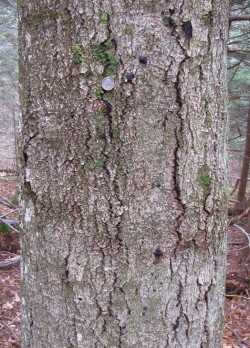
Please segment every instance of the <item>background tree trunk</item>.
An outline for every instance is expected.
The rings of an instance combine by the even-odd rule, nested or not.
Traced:
[[[237,198],[236,209],[236,213],[240,213],[244,209],[246,194],[246,190],[247,186],[249,169],[250,159],[250,105],[249,103],[248,116],[247,127],[247,131],[245,143],[245,147],[244,151],[242,167],[241,171],[241,175],[239,184],[239,188]]]
[[[133,347],[210,348],[221,347],[221,331],[223,327],[223,303],[226,243],[225,239],[226,201],[225,185],[226,101],[226,63],[227,1],[176,0],[168,1],[68,1],[23,1],[19,0],[20,27],[20,91],[23,116],[21,150],[23,210],[22,260],[22,347],[84,348],[97,347]],[[101,87],[102,78],[108,75],[115,79],[115,89],[105,93]]]

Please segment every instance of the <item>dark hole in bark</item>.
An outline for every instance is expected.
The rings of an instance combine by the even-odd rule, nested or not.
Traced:
[[[175,324],[173,324],[173,327],[174,331],[177,329],[180,323],[180,317],[177,317]]]
[[[107,115],[111,113],[112,109],[112,104],[106,101],[105,102],[106,113]]]
[[[142,314],[144,317],[146,313],[148,309],[148,308],[149,307],[145,306],[143,308]]]
[[[28,156],[26,152],[24,151],[23,150],[23,155],[25,166],[27,165],[28,160]]]
[[[111,129],[110,128],[109,133],[110,138],[113,138],[113,130]]]
[[[156,181],[152,183],[151,187],[154,188],[159,188],[163,185],[162,184],[160,181]]]
[[[117,48],[117,41],[113,38],[112,37],[111,42],[112,44],[115,49]]]
[[[184,33],[186,38],[189,39],[191,39],[193,34],[193,30],[192,25],[190,21],[186,21],[188,22],[184,22],[182,26],[182,29]]]
[[[161,257],[162,255],[163,257],[163,253],[159,247],[158,246],[154,252],[154,256],[157,258]]]

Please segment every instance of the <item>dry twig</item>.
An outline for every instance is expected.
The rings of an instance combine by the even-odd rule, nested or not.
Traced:
[[[240,335],[237,334],[239,333],[236,333],[231,327],[230,328],[228,324],[226,324],[225,327],[227,327],[236,337],[238,341],[240,348],[244,348],[243,347],[241,343],[242,339]]]
[[[248,215],[250,211],[250,207],[248,207],[243,213],[233,218],[229,221],[228,226],[230,226],[236,223],[237,222],[238,222],[243,218],[247,216],[248,216]]]
[[[0,262],[0,269],[15,265],[16,264],[20,262],[21,257],[20,255],[16,255],[16,256],[10,259]]]

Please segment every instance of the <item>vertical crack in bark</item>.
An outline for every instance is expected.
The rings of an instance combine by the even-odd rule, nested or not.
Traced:
[[[71,315],[72,317],[72,324],[71,326],[74,331],[74,337],[76,341],[74,342],[68,342],[70,348],[72,347],[73,348],[76,346],[73,344],[77,342],[77,333],[76,318],[74,314],[70,313],[69,312],[67,305],[66,307],[67,313],[68,311],[67,317],[68,319]],[[68,341],[71,341],[71,338],[69,334],[68,337]]]
[[[106,328],[107,323],[105,318],[104,317],[103,324],[101,334],[101,335],[107,331],[107,326]]]
[[[174,337],[176,339],[178,334],[177,330],[180,324],[180,316],[178,316],[174,324],[173,323]]]
[[[87,154],[90,154],[91,146],[89,144],[90,140],[92,139],[91,132],[89,128],[89,125],[87,121],[86,127],[87,133],[85,139],[85,146]]]
[[[113,135],[113,127],[112,110],[112,105],[111,103],[107,101],[104,98],[102,99],[105,106],[105,113],[109,123],[109,135],[112,143]]]
[[[191,127],[191,123],[189,122],[187,122],[189,130],[189,132],[191,136],[191,147],[194,151],[195,148],[194,143],[194,136],[193,131]]]
[[[70,283],[69,264],[69,259],[72,253],[72,245],[74,241],[76,233],[75,234],[75,230],[74,221],[72,220],[68,238],[68,244],[67,242],[68,247],[67,254],[64,258],[64,273],[62,276],[62,278],[67,285],[68,282],[68,284]],[[72,206],[72,212],[74,211],[74,207],[77,206],[76,203],[73,205]]]
[[[206,312],[204,326],[204,333],[206,336],[206,342],[209,343],[210,341],[210,332],[211,330],[209,326],[209,306],[210,308],[209,294],[213,287],[213,277],[210,281],[210,283],[204,295],[206,308]]]
[[[187,326],[185,331],[187,339],[189,336],[190,321],[188,315],[187,316],[184,312],[183,315],[183,316],[187,324],[185,325]]]
[[[32,306],[30,306],[30,316],[29,320],[30,318],[29,323],[29,346],[32,347],[33,347],[33,341],[34,343],[33,334],[33,326],[34,324],[33,319]]]
[[[186,50],[181,43],[179,35],[173,29],[172,34],[177,44],[180,48],[182,52],[184,57],[179,64],[178,73],[177,72],[176,82],[174,83],[175,91],[176,103],[178,107],[177,114],[180,123],[176,127],[175,132],[176,142],[176,146],[174,150],[174,166],[173,177],[174,189],[176,193],[176,197],[178,204],[181,209],[181,211],[176,219],[177,223],[176,231],[178,238],[178,242],[176,246],[175,250],[177,250],[178,246],[182,241],[183,238],[180,230],[182,222],[186,212],[186,207],[182,200],[181,193],[180,183],[179,162],[179,153],[182,147],[183,136],[184,132],[184,122],[182,116],[182,108],[183,104],[181,92],[181,75],[183,71],[183,67],[189,58],[188,54],[187,54]],[[180,14],[182,11],[182,7],[184,4],[184,0],[180,8]]]
[[[174,336],[175,339],[178,340],[177,338],[178,336],[178,329],[181,322],[182,320],[182,325],[184,325],[183,318],[183,307],[182,303],[183,293],[183,286],[180,280],[179,287],[179,291],[177,295],[177,301],[176,307],[179,307],[179,314],[176,319],[175,323],[173,324]]]
[[[123,298],[125,302],[127,309],[128,316],[129,315],[131,315],[131,310],[129,306],[128,302],[126,298],[126,294],[123,288],[124,287],[121,287],[119,288],[122,294],[123,294]]]
[[[118,329],[118,348],[122,348],[122,340],[123,330],[125,329],[121,324],[121,322],[114,310],[113,307],[113,292],[116,292],[117,290],[116,284],[118,280],[118,277],[116,271],[113,272],[114,278],[114,280],[112,286],[112,290],[110,290],[109,295],[108,312],[110,317],[112,317],[117,321]],[[120,287],[119,289],[121,289]]]
[[[183,0],[180,6],[180,10],[179,12],[180,16],[183,12],[183,7],[185,3],[185,0]]]
[[[65,256],[64,262],[65,260],[64,269],[64,277],[63,277],[65,282],[68,283],[69,281],[69,273],[68,264],[68,260],[70,255],[70,251],[66,257]]]
[[[172,261],[172,259],[171,257],[169,261],[170,262],[170,266],[171,278],[171,282],[173,279],[174,273]]]
[[[32,201],[34,206],[35,208],[36,206],[36,198],[37,198],[36,194],[33,190],[31,186],[31,184],[28,178],[27,179],[28,160],[29,156],[28,155],[28,150],[31,145],[32,140],[39,134],[37,133],[34,134],[34,135],[30,137],[23,147],[23,152],[22,150],[23,155],[24,165],[23,163],[22,174],[23,184],[25,188],[26,193]]]
[[[176,231],[178,238],[178,244],[180,244],[182,240],[182,234],[180,231],[181,224],[185,213],[185,206],[182,201],[181,194],[180,184],[179,179],[180,181],[179,166],[179,151],[181,148],[181,141],[183,134],[183,122],[181,114],[182,108],[181,92],[180,77],[182,66],[185,62],[187,58],[185,57],[180,63],[178,72],[175,84],[176,100],[177,106],[178,104],[178,109],[177,113],[179,120],[179,125],[176,126],[175,132],[176,142],[176,146],[174,150],[174,168],[173,175],[174,189],[176,194],[176,198],[181,209],[181,211],[176,219],[177,223]]]

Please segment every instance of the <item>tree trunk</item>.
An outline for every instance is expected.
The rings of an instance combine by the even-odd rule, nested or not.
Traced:
[[[246,195],[246,190],[247,186],[249,169],[250,161],[250,103],[249,105],[248,113],[247,130],[244,153],[243,157],[243,161],[240,179],[239,188],[237,197],[236,210],[237,213],[241,212],[244,208],[244,206]]]
[[[23,116],[21,150],[23,219],[22,250],[22,347],[37,348],[145,347],[194,348],[198,347],[211,348],[221,347],[221,332],[223,328],[223,306],[226,242],[225,238],[226,212],[225,174],[226,124],[226,63],[227,1],[175,0],[167,1],[115,1],[107,0],[79,1],[75,0],[43,1],[19,0],[20,32],[20,92]],[[111,91],[101,89],[102,79],[109,75],[116,83]]]

